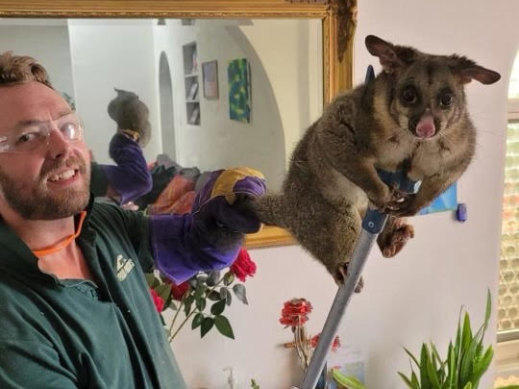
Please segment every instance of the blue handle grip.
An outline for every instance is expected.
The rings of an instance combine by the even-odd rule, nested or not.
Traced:
[[[408,178],[403,171],[389,172],[387,171],[377,170],[378,173],[383,182],[392,187],[396,187],[401,191],[407,193],[416,193],[419,187],[419,183]],[[387,215],[375,209],[368,208],[362,222],[362,228],[368,232],[374,234],[380,233],[385,223]]]

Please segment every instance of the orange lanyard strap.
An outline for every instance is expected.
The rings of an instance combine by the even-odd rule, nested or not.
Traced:
[[[52,254],[61,250],[68,246],[72,241],[80,235],[82,229],[83,223],[87,214],[87,211],[81,211],[77,230],[75,233],[65,238],[65,239],[58,243],[49,247],[37,250],[32,250],[33,254],[37,257],[39,257],[47,255]]]

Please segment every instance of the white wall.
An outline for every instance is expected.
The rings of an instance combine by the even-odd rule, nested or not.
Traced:
[[[28,55],[33,57],[46,68],[50,76],[51,81],[55,89],[61,93],[66,93],[70,96],[74,96],[74,92],[71,68],[71,61],[67,28],[65,24],[54,21],[48,21],[44,26],[28,26],[25,19],[16,20],[16,25],[4,25],[0,26],[0,52],[11,51],[16,55]]]
[[[144,150],[145,157],[152,162],[161,149],[160,124],[158,106],[158,91],[156,83],[158,71],[154,61],[152,20],[129,20],[125,22],[110,20],[77,20],[71,19],[69,23],[70,40],[77,107],[85,125],[87,141],[97,161],[103,163],[113,163],[108,154],[108,144],[117,127],[116,123],[108,116],[107,107],[109,103],[116,95],[114,88],[128,90],[137,94],[148,106],[150,113],[149,119],[152,127],[151,140]]]
[[[373,250],[364,274],[366,284],[363,293],[354,297],[340,331],[343,342],[359,348],[365,355],[367,367],[367,384],[370,389],[388,389],[405,387],[396,372],[409,370],[409,361],[401,346],[417,352],[422,341],[434,341],[443,353],[454,334],[460,307],[465,305],[475,324],[482,323],[486,291],[489,287],[495,299],[498,272],[500,217],[504,156],[506,95],[509,75],[519,40],[516,32],[519,4],[511,0],[492,2],[484,0],[393,1],[360,0],[354,69],[358,83],[363,79],[366,66],[376,62],[364,49],[363,38],[369,34],[376,34],[396,43],[413,45],[425,51],[446,54],[457,53],[466,55],[483,65],[501,72],[503,79],[493,86],[483,86],[475,82],[467,86],[468,100],[478,132],[477,155],[472,165],[459,183],[459,200],[468,204],[469,220],[464,224],[454,221],[451,214],[445,213],[414,218],[416,236],[396,259],[382,259],[378,251]],[[250,307],[235,306],[230,318],[238,341],[227,340],[210,333],[202,342],[188,328],[173,347],[187,380],[192,387],[224,388],[223,366],[234,365],[242,379],[242,388],[248,388],[249,378],[255,377],[263,389],[286,388],[296,382],[290,362],[291,352],[276,345],[291,339],[290,332],[277,323],[283,302],[293,297],[306,297],[315,305],[309,323],[312,333],[320,329],[334,294],[332,281],[317,264],[296,246],[252,250],[251,255],[258,265],[258,275],[247,283]],[[492,387],[493,368],[482,381],[480,387],[485,389]],[[495,340],[495,316],[485,337],[488,343]]]

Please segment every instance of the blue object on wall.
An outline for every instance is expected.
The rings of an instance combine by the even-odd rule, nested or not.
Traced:
[[[421,215],[437,212],[446,211],[451,211],[456,210],[458,206],[457,197],[457,185],[458,184],[454,183],[444,192],[435,199],[432,204],[427,207],[423,208],[419,213]]]

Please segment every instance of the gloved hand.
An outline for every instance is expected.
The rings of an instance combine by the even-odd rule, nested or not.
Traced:
[[[113,136],[109,146],[109,155],[114,160],[117,165],[99,165],[106,177],[111,188],[115,190],[120,198],[120,203],[123,204],[136,199],[148,193],[152,188],[152,178],[147,166],[141,147],[133,140],[121,133],[118,133]]]
[[[192,209],[194,224],[206,234],[211,243],[219,247],[227,247],[234,244],[242,238],[244,233],[252,233],[260,230],[261,222],[246,204],[250,199],[265,194],[266,186],[264,176],[258,171],[244,166],[225,170],[219,170],[212,172],[200,191],[196,195]]]
[[[245,204],[250,198],[263,195],[266,189],[265,180],[260,172],[247,168],[236,168],[212,172],[196,197],[190,214],[177,215],[173,214],[155,215],[150,216],[151,241],[155,257],[155,263],[159,270],[178,284],[188,279],[201,270],[220,269],[230,265],[235,259],[241,247],[244,233],[257,231],[261,223]]]

